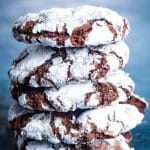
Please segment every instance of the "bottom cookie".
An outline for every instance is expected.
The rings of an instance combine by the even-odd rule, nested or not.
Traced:
[[[21,138],[23,137],[18,137],[17,143],[18,147],[18,150],[131,150],[130,146],[131,136],[129,131],[127,134],[127,137],[125,134],[124,136],[120,135],[119,136],[115,138],[102,140],[98,140],[88,144],[85,144],[71,145],[60,143],[62,144],[54,144],[44,141],[38,141],[27,139]]]
[[[20,135],[29,138],[36,140],[46,140],[52,143],[57,144],[63,142],[69,144],[75,144],[82,143],[80,144],[88,143],[100,139],[109,139],[117,137],[119,134],[124,133],[132,129],[141,122],[144,116],[143,112],[146,106],[146,103],[137,97],[133,96],[128,100],[128,104],[120,104],[111,106],[101,107],[96,109],[88,110],[78,110],[74,112],[61,113],[59,112],[47,112],[43,113],[26,110],[22,108],[17,105],[13,105],[10,109],[9,114],[9,121],[10,127]]]

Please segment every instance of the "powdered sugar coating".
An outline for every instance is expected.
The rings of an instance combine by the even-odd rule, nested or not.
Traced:
[[[55,52],[53,48],[37,46],[26,48],[28,49],[15,60],[10,69],[9,74],[12,82],[27,85],[27,86],[40,87],[40,86],[47,87],[54,86],[59,87],[65,85],[68,81],[73,80],[83,82],[89,80],[97,80],[108,74],[108,72],[112,72],[117,70],[123,68],[128,61],[129,57],[129,49],[125,43],[122,41],[120,42],[100,47],[93,47],[89,48],[87,47],[79,49],[75,48],[65,48],[59,54],[57,48]]]
[[[77,109],[80,109],[95,108],[99,106],[118,104],[120,102],[126,102],[128,98],[128,96],[124,90],[129,90],[127,91],[131,94],[129,96],[133,93],[134,87],[134,83],[131,78],[127,74],[122,71],[118,71],[118,72],[109,73],[106,77],[101,79],[98,83],[94,83],[90,81],[85,82],[81,83],[77,82],[71,82],[58,89],[52,88],[44,90],[42,94],[39,95],[45,95],[45,97],[44,102],[39,101],[30,96],[30,93],[26,92],[23,92],[18,98],[18,103],[25,108],[45,111],[53,111],[55,110],[60,112],[64,112],[73,111]],[[43,104],[42,105],[39,110],[39,108],[35,108],[31,106],[30,107],[30,102],[27,101],[33,101],[35,104],[39,102]],[[38,92],[34,92],[35,96],[42,92]],[[47,103],[44,103],[46,99]],[[50,105],[47,104],[49,103]],[[54,107],[49,107],[52,106]]]
[[[106,147],[110,149],[108,150],[114,150],[114,148],[121,148],[121,150],[131,150],[131,149],[127,143],[126,144],[125,138],[121,135],[118,136],[118,137],[110,139],[99,140],[88,144],[83,145],[77,144],[79,145],[64,145],[63,143],[59,144],[55,144],[55,145],[51,143],[44,141],[32,141],[32,140],[27,142],[25,146],[24,145],[25,150],[56,150],[56,149],[59,150],[82,150],[84,148],[88,148],[94,150],[103,150],[104,146],[106,149]],[[21,150],[21,148],[26,141],[27,140],[21,137],[18,137],[17,143],[18,147],[18,150]]]
[[[129,74],[124,72],[125,71],[119,70],[115,72],[108,72],[110,73],[106,76],[98,80],[98,82],[104,82],[102,83],[108,82],[113,84],[117,86],[118,87],[122,87],[124,89],[130,90],[128,91],[134,90],[135,86],[135,85]]]
[[[128,33],[130,29],[128,22],[124,17],[122,17],[117,13],[111,10],[105,8],[85,5],[86,6],[82,6],[75,8],[66,8],[68,9],[60,8],[55,8],[48,10],[44,10],[36,14],[37,13],[30,13],[26,15],[19,18],[15,24],[13,29],[14,35],[15,38],[20,41],[31,43],[38,43],[46,45],[61,47],[63,46],[68,47],[72,47],[79,46],[73,43],[72,41],[73,35],[76,29],[85,25],[85,29],[88,25],[90,25],[90,29],[86,31],[87,36],[84,40],[84,43],[81,44],[80,47],[83,47],[87,45],[91,46],[92,45],[96,46],[96,45],[112,43],[123,39]],[[42,36],[43,31],[47,33],[58,33],[57,36],[62,36],[63,34],[62,32],[65,31],[64,33],[68,37],[64,39],[63,43],[57,43],[57,37],[54,37]],[[25,28],[29,28],[31,30],[27,30],[27,32],[22,32],[20,31]],[[33,22],[33,25],[28,27],[26,26],[30,23],[28,22]],[[83,36],[84,37],[86,35],[81,35],[81,37]],[[62,33],[62,34],[59,35],[59,33]]]
[[[20,57],[19,57],[14,61],[13,65],[10,70],[11,70],[10,73],[10,78],[14,78],[11,80],[16,81],[20,81],[24,82],[22,80],[28,76],[31,71],[32,73],[32,69],[33,71],[36,65],[37,66],[41,65],[52,56],[53,53],[54,55],[54,51],[47,51],[46,54],[42,51],[41,52],[41,47],[33,46],[32,47],[28,47],[27,50],[21,53]],[[22,59],[23,59],[25,58],[25,59],[23,62]]]
[[[31,117],[31,121],[27,123],[27,124],[22,130],[21,134],[26,136],[32,139],[36,138],[37,139],[41,141],[41,140],[48,139],[50,142],[55,143],[60,143],[60,140],[56,137],[52,128],[50,124],[51,117],[51,113],[47,114],[43,113],[39,114],[36,114]]]
[[[47,140],[52,143],[57,143],[64,142],[69,144],[82,143],[83,137],[89,135],[91,136],[94,135],[92,139],[88,139],[83,143],[88,142],[90,142],[88,140],[96,140],[97,139],[96,134],[93,134],[93,132],[98,134],[103,134],[109,136],[117,137],[119,134],[124,133],[132,129],[141,122],[143,118],[143,114],[139,112],[137,108],[134,106],[127,104],[118,104],[120,105],[109,106],[92,110],[90,110],[83,112],[78,116],[76,116],[72,115],[72,120],[71,118],[64,115],[58,116],[53,114],[53,118],[52,120],[52,115],[51,113],[43,114],[45,113],[33,114],[30,118],[29,122],[26,123],[25,126],[20,129],[19,128],[21,135],[23,135],[27,138],[29,138],[37,140]]]
[[[136,107],[132,106],[128,104],[123,104],[125,105],[115,105],[111,107],[108,106],[104,108],[100,108],[92,110],[87,111],[77,118],[77,123],[81,124],[81,131],[79,132],[91,132],[93,129],[92,124],[96,125],[96,129],[100,132],[105,132],[106,135],[110,135],[116,136],[120,133],[124,133],[132,129],[138,124],[140,124],[142,119],[143,119],[144,115],[139,113],[139,112]]]

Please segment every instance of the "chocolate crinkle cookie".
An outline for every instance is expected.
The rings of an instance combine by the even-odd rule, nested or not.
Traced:
[[[90,6],[80,6],[82,7],[64,9],[62,8],[54,8],[49,10],[45,10],[38,13],[30,13],[22,17],[20,17],[14,25],[12,30],[15,38],[19,41],[29,43],[36,43],[44,45],[49,45],[53,47],[75,47],[94,46],[116,42],[121,40],[125,38],[128,33],[130,29],[128,22],[125,18],[120,16],[120,15],[113,11],[105,8]]]
[[[90,80],[95,81],[100,79],[106,76],[109,72],[113,72],[119,70],[124,67],[127,63],[129,58],[129,49],[125,43],[122,41],[117,43],[103,46],[93,47],[88,47],[77,49],[79,48],[57,48],[38,46],[33,46],[29,47],[23,52],[21,54],[13,63],[9,71],[9,75],[12,82],[35,87],[48,87],[53,86],[58,87],[62,86],[66,84],[70,81],[77,81],[81,82]]]
[[[67,144],[88,143],[95,140],[102,139],[108,139],[117,137],[118,135],[129,131],[141,122],[143,118],[143,114],[146,104],[143,100],[138,99],[133,96],[125,103],[116,105],[93,109],[71,111],[66,113],[58,112],[48,112],[42,113],[29,110],[27,111],[16,104],[11,107],[9,111],[9,122],[12,129],[16,131],[18,135],[23,136],[26,138],[30,138],[36,140],[46,140],[50,142],[55,144],[63,142]]]

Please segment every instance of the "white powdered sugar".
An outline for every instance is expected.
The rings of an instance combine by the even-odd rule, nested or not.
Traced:
[[[82,115],[78,117],[77,122],[77,123],[82,124],[82,126],[80,130],[81,133],[88,133],[92,131],[93,129],[92,125],[94,124],[95,125],[98,132],[104,132],[106,136],[107,135],[111,135],[116,136],[120,134],[120,133],[124,133],[132,129],[137,125],[140,124],[144,116],[143,114],[139,112],[137,108],[128,104],[122,104],[124,105],[120,105],[108,106],[104,108],[98,108],[94,110],[90,110],[82,114]]]
[[[90,107],[97,106],[99,104],[99,100],[95,97],[99,95],[95,93],[97,92],[97,91],[93,84],[90,82],[85,83],[73,84],[72,84],[61,87],[59,90],[52,91],[54,90],[49,90],[45,91],[47,98],[52,104],[56,109],[57,110],[64,111],[66,112],[70,110],[76,110],[78,108],[85,108],[83,109]],[[89,93],[93,93],[89,100],[90,101],[89,105],[87,101],[87,107],[85,104],[86,94],[88,94]]]
[[[86,6],[82,6],[75,8],[70,8],[66,9],[60,8],[55,8],[48,10],[41,11],[40,13],[34,14],[29,13],[23,17],[20,17],[14,26],[24,28],[26,24],[30,21],[39,21],[34,26],[32,30],[32,33],[36,34],[42,32],[40,31],[56,32],[56,27],[58,32],[62,31],[64,27],[64,25],[66,25],[67,33],[71,36],[73,32],[74,29],[88,23],[88,21],[93,21],[92,28],[85,41],[84,45],[95,45],[112,43],[114,41],[118,41],[124,38],[128,33],[130,29],[129,30],[129,25],[127,20],[126,19],[115,12],[105,8],[92,6],[84,5]],[[36,38],[31,38],[32,43],[38,43],[39,40],[42,44],[44,44],[54,46],[62,46],[58,44],[57,45],[55,38],[41,37],[39,35],[38,42]],[[26,36],[28,36],[24,33],[20,34],[22,33],[16,34],[14,33],[15,38],[22,41],[27,42]],[[67,40],[66,38],[64,45],[61,45],[67,47],[74,46],[69,37]],[[112,26],[114,30],[110,30],[109,25],[113,25]],[[115,39],[114,40],[114,35],[116,35]],[[124,29],[126,26],[126,30]]]
[[[116,44],[112,44],[108,45],[111,46],[112,51],[116,53],[119,57],[122,57],[123,61],[123,65],[127,64],[129,59],[129,55],[130,51],[129,53],[129,48],[126,44],[125,42],[121,41],[117,42]],[[106,47],[105,50],[108,49],[108,46],[104,46]]]
[[[27,125],[26,126],[22,128],[22,131],[23,135],[24,135],[29,138],[33,139],[42,140],[46,139],[47,140],[48,138],[49,142],[55,143],[59,143],[60,142],[58,138],[56,137],[55,136],[52,129],[50,124],[51,118],[51,113],[47,114],[43,113],[39,114],[32,115],[34,116],[30,118],[32,119],[27,123]]]
[[[119,70],[116,72],[111,72],[106,76],[98,80],[98,82],[104,82],[105,84],[105,81],[109,82],[117,86],[118,87],[122,87],[124,89],[128,89],[130,91],[134,91],[135,85],[133,81],[129,76],[129,74],[124,72],[124,71]]]
[[[46,51],[46,47],[43,51],[41,51],[41,47],[39,46],[30,46],[32,47],[28,47],[24,52],[25,53],[22,53],[20,58],[17,59],[21,59],[21,61],[18,61],[20,62],[16,64],[14,63],[10,69],[10,76],[11,80],[18,80],[18,82],[22,83],[22,80],[26,77],[34,70],[35,66],[39,66],[43,64],[46,60],[50,58],[50,56],[55,52],[51,51]],[[22,60],[23,59],[23,62]]]

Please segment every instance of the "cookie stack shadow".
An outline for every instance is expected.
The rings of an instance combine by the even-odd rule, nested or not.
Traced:
[[[18,41],[32,44],[27,47],[13,63],[9,71],[9,75],[11,82],[11,86],[10,90],[13,98],[15,100],[9,111],[9,122],[11,129],[15,131],[17,141],[18,149],[23,150],[41,149],[44,150],[74,150],[78,149],[83,150],[130,150],[132,136],[130,131],[139,124],[141,123],[144,116],[144,110],[147,105],[145,100],[134,94],[134,83],[128,74],[121,70],[128,63],[129,55],[129,49],[123,40],[128,34],[129,30],[129,25],[127,20],[113,11],[103,8],[91,6],[83,6],[73,9],[62,9],[58,8],[42,11],[36,14],[30,13],[23,17],[20,17],[13,27],[13,35]]]

